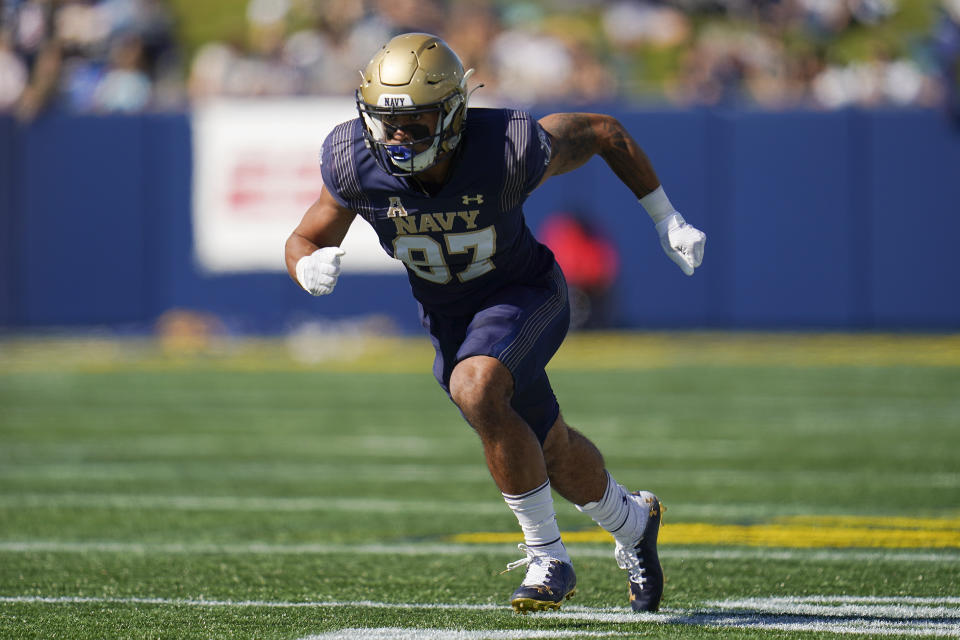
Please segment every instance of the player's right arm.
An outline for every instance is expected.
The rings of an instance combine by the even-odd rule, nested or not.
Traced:
[[[695,268],[701,265],[706,235],[685,221],[669,201],[646,154],[618,120],[608,115],[583,113],[555,113],[540,119],[539,123],[549,135],[552,142],[551,156],[542,180],[568,172],[584,164],[595,155],[602,157],[618,177],[636,196],[655,224],[661,245],[667,256],[679,266],[686,275],[693,275]]]
[[[324,295],[332,292],[340,272],[340,258],[344,253],[340,246],[356,214],[336,201],[327,188],[323,187],[318,198],[305,213],[299,224],[287,239],[285,246],[285,262],[289,274],[300,286],[313,295]]]

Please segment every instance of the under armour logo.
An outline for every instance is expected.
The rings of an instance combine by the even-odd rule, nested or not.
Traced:
[[[464,205],[468,205],[472,203],[475,203],[479,205],[484,203],[484,198],[482,194],[478,194],[474,196],[462,195],[462,202]]]

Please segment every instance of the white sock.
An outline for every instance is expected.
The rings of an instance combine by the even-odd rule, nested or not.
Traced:
[[[545,555],[568,563],[572,562],[562,542],[556,518],[549,480],[537,488],[520,495],[502,494],[506,503],[515,514],[523,531],[526,545],[539,555]]]
[[[589,516],[599,525],[613,535],[617,541],[624,545],[632,545],[642,532],[649,517],[649,511],[637,507],[633,501],[629,499],[627,490],[615,481],[607,470],[607,486],[603,497],[598,501],[576,506],[577,509]]]

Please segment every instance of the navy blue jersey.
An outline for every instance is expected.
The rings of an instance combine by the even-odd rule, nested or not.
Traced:
[[[413,179],[390,176],[379,167],[365,144],[360,119],[339,124],[324,141],[321,157],[324,184],[338,203],[356,212],[375,228],[384,251],[405,263],[414,296],[428,311],[450,315],[469,315],[491,294],[505,285],[535,280],[552,267],[553,257],[549,249],[537,242],[525,223],[521,205],[543,177],[550,155],[550,137],[528,113],[503,109],[470,109],[465,132],[445,185],[433,195],[426,194]]]

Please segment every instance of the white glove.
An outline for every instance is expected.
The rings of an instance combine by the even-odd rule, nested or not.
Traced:
[[[297,280],[306,291],[315,296],[326,295],[332,292],[335,286],[341,270],[340,257],[344,255],[345,251],[339,247],[324,247],[298,260],[296,267]]]
[[[693,275],[695,268],[701,265],[703,257],[706,234],[687,223],[679,213],[674,213],[655,225],[660,238],[660,243],[668,257],[676,263],[687,276]]]
[[[691,276],[702,261],[706,236],[703,232],[686,223],[670,202],[661,185],[652,192],[643,197],[639,201],[655,223],[661,245],[668,257],[676,263],[686,275]]]

